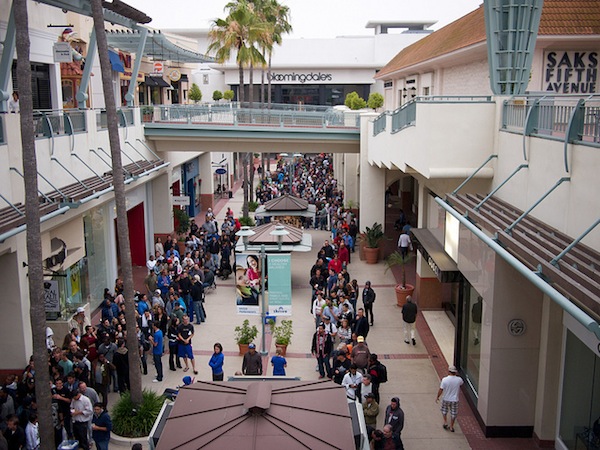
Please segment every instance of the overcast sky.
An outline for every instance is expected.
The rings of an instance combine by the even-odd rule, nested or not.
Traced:
[[[438,29],[477,8],[484,0],[279,0],[290,7],[294,38],[310,38],[323,37],[328,38],[344,35],[372,35],[375,31],[364,28],[368,20],[412,21],[419,20],[438,22],[431,29]],[[225,18],[223,8],[230,0],[125,0],[125,2],[143,11],[154,20],[147,25],[154,28],[196,28],[207,29],[214,18]]]

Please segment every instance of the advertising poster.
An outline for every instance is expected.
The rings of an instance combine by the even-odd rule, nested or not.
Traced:
[[[236,282],[236,303],[238,314],[251,315],[256,315],[260,314],[259,304],[262,270],[260,266],[260,258],[258,254],[246,253],[236,254],[235,278]]]
[[[268,316],[287,316],[291,315],[292,302],[291,267],[291,254],[269,254],[267,257],[267,267],[269,275],[268,303]]]
[[[60,312],[60,304],[58,282],[55,280],[51,280],[49,281],[44,281],[45,297],[45,312]]]

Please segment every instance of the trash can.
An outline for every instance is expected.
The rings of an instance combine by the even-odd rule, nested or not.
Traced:
[[[79,444],[77,440],[64,440],[59,445],[57,450],[77,450],[79,446]]]
[[[233,198],[233,193],[234,192],[230,191],[229,190],[228,195],[230,199]]]

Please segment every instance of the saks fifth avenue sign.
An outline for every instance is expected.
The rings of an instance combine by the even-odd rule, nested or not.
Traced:
[[[596,92],[598,84],[598,52],[592,51],[554,51],[545,53],[545,71],[544,78],[545,90],[562,94],[588,94]]]
[[[313,72],[309,73],[297,73],[293,72],[291,73],[272,73],[269,77],[270,81],[275,82],[299,82],[303,84],[306,82],[311,82],[332,81],[332,74],[330,73]]]

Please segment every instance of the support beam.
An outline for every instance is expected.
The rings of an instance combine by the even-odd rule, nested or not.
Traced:
[[[141,65],[143,53],[147,38],[148,28],[140,27],[138,48],[136,52],[135,60],[132,72],[130,85],[127,94],[125,95],[125,99],[129,107],[134,107],[135,90],[137,83],[136,81],[138,76]]]
[[[12,3],[9,16],[5,39],[3,43],[3,52],[0,61],[0,112],[8,112],[8,107],[7,100],[9,99],[12,92],[8,87],[12,66],[13,59],[15,55],[16,41],[16,31]]]
[[[86,102],[88,98],[87,92],[90,78],[94,61],[97,51],[96,38],[95,29],[92,29],[90,36],[90,41],[88,47],[88,51],[84,67],[84,71],[82,77],[80,85],[79,90],[76,95],[77,104],[78,108],[82,109],[86,109]]]

